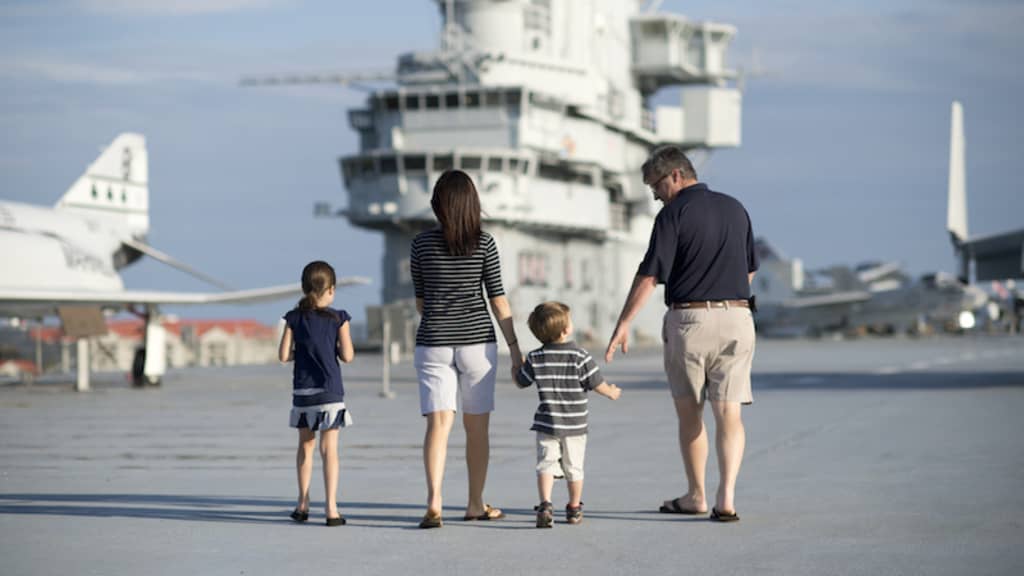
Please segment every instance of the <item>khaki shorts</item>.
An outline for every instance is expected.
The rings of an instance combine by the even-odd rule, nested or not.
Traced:
[[[583,471],[587,434],[561,437],[552,436],[541,432],[537,432],[537,474],[547,474],[557,477],[564,476],[567,481],[578,481],[584,478]]]
[[[724,308],[668,309],[663,321],[664,365],[673,398],[690,397],[700,402],[707,400],[749,404],[753,401],[751,387],[751,368],[755,345],[755,335],[752,314],[747,307]]]

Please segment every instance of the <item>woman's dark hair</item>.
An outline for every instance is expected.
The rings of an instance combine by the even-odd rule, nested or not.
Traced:
[[[469,175],[459,170],[446,170],[438,179],[434,187],[431,202],[432,209],[440,224],[450,254],[456,256],[468,256],[474,253],[479,245],[481,229],[481,209],[477,191]]]
[[[323,261],[313,261],[306,265],[303,270],[301,280],[301,285],[304,296],[298,301],[297,308],[304,312],[314,311],[320,314],[326,315],[339,320],[338,315],[329,310],[316,307],[316,300],[337,283],[335,269]]]

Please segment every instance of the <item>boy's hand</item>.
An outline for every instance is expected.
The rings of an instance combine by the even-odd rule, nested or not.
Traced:
[[[608,384],[608,390],[605,396],[612,400],[616,400],[620,397],[621,393],[621,388],[616,385],[612,384]]]

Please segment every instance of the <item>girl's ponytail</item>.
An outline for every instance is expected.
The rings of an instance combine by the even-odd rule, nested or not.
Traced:
[[[315,312],[340,321],[340,316],[328,309],[317,309],[316,300],[329,289],[336,285],[336,275],[334,269],[328,263],[321,261],[315,261],[306,265],[302,274],[301,284],[304,295],[298,302],[296,308],[304,312]]]

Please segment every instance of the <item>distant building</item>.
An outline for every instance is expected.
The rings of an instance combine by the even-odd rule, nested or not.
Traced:
[[[0,377],[5,377],[17,379],[33,379],[37,374],[36,366],[32,361],[20,359],[10,359],[0,361]]]
[[[276,361],[279,332],[276,328],[251,320],[169,320],[162,322],[167,332],[166,347],[168,367],[201,366],[222,366],[270,363]],[[130,371],[136,350],[142,347],[144,324],[141,320],[118,320],[107,323],[109,331],[106,335],[90,339],[90,371]],[[30,337],[33,341],[37,338],[46,346],[61,346],[64,342],[62,329],[48,326],[31,330]],[[68,359],[64,368],[70,368]]]

